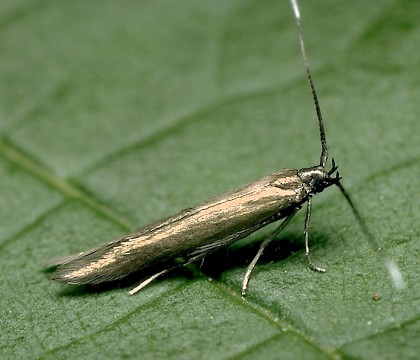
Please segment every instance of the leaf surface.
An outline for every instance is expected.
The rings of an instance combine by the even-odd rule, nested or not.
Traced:
[[[400,266],[408,287],[396,292],[381,261],[363,237],[354,218],[336,188],[315,196],[310,236],[313,261],[328,269],[324,275],[308,270],[303,254],[303,210],[265,252],[251,279],[247,302],[239,297],[245,268],[270,230],[264,230],[205,261],[204,268],[160,279],[133,297],[127,296],[127,287],[94,292],[51,282],[41,268],[48,259],[86,250],[139,227],[282,168],[301,168],[318,164],[320,149],[316,119],[298,48],[295,25],[288,1],[157,1],[121,1],[57,2],[20,0],[0,5],[0,199],[0,261],[2,265],[0,358],[72,358],[264,359],[415,358],[419,352],[420,310],[418,218],[420,202],[418,188],[420,145],[418,54],[420,8],[415,0],[385,1],[369,4],[364,1],[301,2],[302,23],[306,46],[325,121],[330,154],[339,164],[344,186],[350,192],[375,236]]]

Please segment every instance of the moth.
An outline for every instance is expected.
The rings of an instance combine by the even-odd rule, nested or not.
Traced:
[[[259,250],[249,265],[242,282],[242,296],[245,297],[251,274],[258,260],[267,246],[282,230],[306,203],[307,209],[304,230],[305,253],[310,269],[319,272],[325,272],[323,268],[316,266],[311,259],[309,249],[309,227],[311,215],[312,196],[335,184],[339,188],[350,206],[364,233],[375,248],[380,248],[365,224],[349,195],[342,186],[334,159],[331,168],[327,171],[328,151],[323,120],[317,95],[308,63],[302,34],[300,13],[296,0],[291,0],[297,27],[301,54],[309,85],[312,93],[319,126],[321,149],[320,164],[311,167],[299,169],[283,169],[233,191],[226,193],[193,207],[181,211],[174,215],[150,225],[143,227],[128,235],[104,245],[70,256],[59,259],[54,263],[55,268],[52,279],[71,284],[98,284],[122,279],[133,273],[145,274],[152,269],[159,269],[129,292],[134,294],[155,279],[177,267],[201,260],[216,250],[226,247],[271,223],[282,220],[281,224],[261,245]],[[394,262],[385,254],[384,256],[392,277],[397,285],[403,284],[402,276]]]

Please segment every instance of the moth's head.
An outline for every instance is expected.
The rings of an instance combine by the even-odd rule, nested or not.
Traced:
[[[326,188],[332,185],[336,185],[339,181],[341,179],[337,170],[338,167],[335,164],[334,160],[332,160],[332,167],[328,172],[324,167],[320,166],[316,166],[309,168],[303,168],[298,171],[298,175],[303,182],[310,188],[310,193],[314,194],[321,192]]]

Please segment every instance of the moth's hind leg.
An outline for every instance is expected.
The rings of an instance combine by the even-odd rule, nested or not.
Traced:
[[[143,281],[137,286],[131,290],[129,292],[130,295],[133,295],[145,287],[157,278],[167,273],[172,270],[173,270],[173,268],[169,268],[161,271],[151,276]]]

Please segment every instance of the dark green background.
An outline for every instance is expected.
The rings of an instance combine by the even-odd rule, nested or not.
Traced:
[[[301,7],[306,44],[325,119],[330,152],[340,166],[343,182],[357,203],[373,233],[400,265],[408,286],[402,293],[394,290],[379,257],[370,249],[337,188],[315,197],[311,232],[313,259],[329,271],[318,275],[307,268],[302,249],[303,211],[271,247],[254,272],[246,303],[240,299],[240,284],[247,265],[258,246],[238,247],[207,262],[220,274],[212,281],[199,270],[192,276],[174,276],[156,282],[134,297],[128,297],[126,287],[92,294],[49,281],[42,269],[46,259],[81,251],[283,167],[297,168],[316,165],[320,150],[316,120],[301,61],[292,12],[288,1],[75,1],[20,1],[0,2],[0,213],[1,313],[0,358],[121,358],[222,359],[353,358],[372,359],[417,358],[420,351],[419,227],[420,95],[419,60],[420,8],[416,0],[388,1],[302,1]],[[260,242],[268,233],[263,231],[251,240]]]

